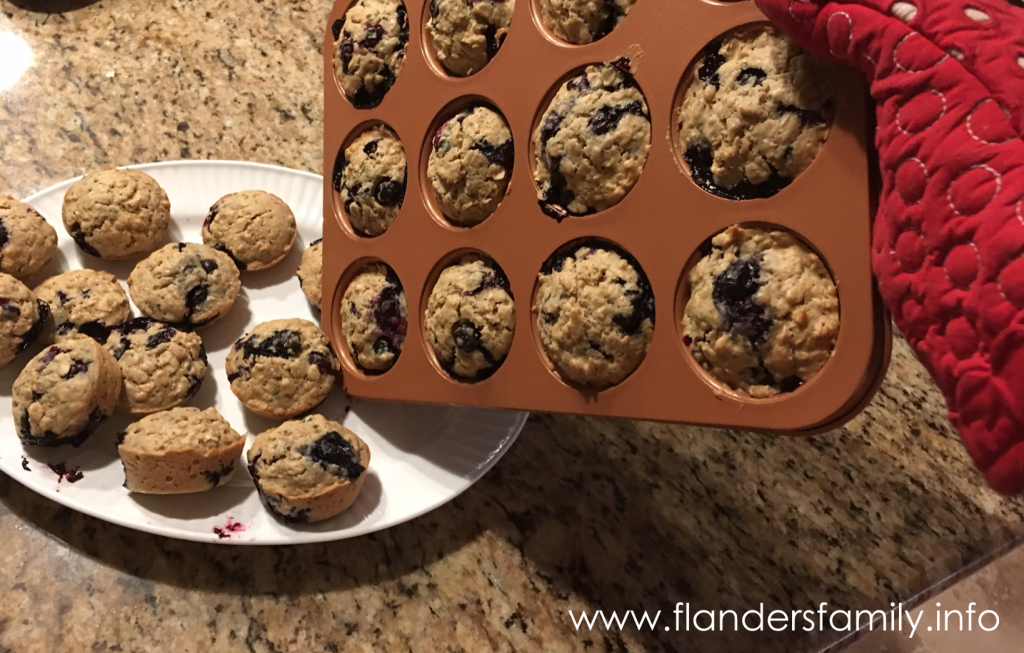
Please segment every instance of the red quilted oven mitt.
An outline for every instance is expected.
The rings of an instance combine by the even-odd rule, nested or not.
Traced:
[[[1024,119],[1024,0],[755,0],[764,13],[805,48],[821,57],[858,68],[867,75],[877,107],[877,142],[884,186],[873,235],[873,265],[882,297],[900,328],[944,393],[952,418],[973,460],[995,490],[1008,495],[1024,491]]]

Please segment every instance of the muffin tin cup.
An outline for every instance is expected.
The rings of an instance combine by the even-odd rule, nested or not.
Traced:
[[[338,313],[345,273],[356,260],[379,259],[391,266],[402,281],[410,311],[408,333],[400,358],[388,372],[372,376],[345,374],[344,387],[353,396],[376,399],[574,413],[800,433],[824,431],[851,419],[870,399],[886,370],[891,337],[886,314],[874,288],[870,259],[872,202],[864,85],[856,71],[835,68],[831,82],[836,93],[836,115],[826,144],[810,167],[773,198],[730,202],[697,187],[681,168],[672,138],[680,80],[707,43],[737,27],[766,20],[750,1],[719,5],[699,0],[639,0],[625,20],[610,34],[592,45],[574,46],[557,43],[539,30],[530,1],[517,2],[510,30],[498,56],[480,72],[466,78],[442,77],[427,63],[421,29],[411,29],[404,68],[378,108],[358,111],[343,96],[333,73],[331,24],[350,6],[348,1],[336,3],[325,26],[325,170],[332,170],[341,146],[360,124],[380,120],[394,129],[406,148],[409,184],[403,206],[390,230],[375,238],[358,238],[343,226],[329,174],[324,179],[324,295],[323,328],[339,350],[345,349]],[[764,400],[749,399],[709,381],[681,342],[679,291],[695,251],[711,236],[736,223],[767,223],[793,231],[822,256],[835,278],[839,294],[841,326],[833,355],[820,372],[795,392]],[[611,61],[629,56],[634,76],[645,96],[652,117],[652,141],[648,160],[639,181],[618,205],[594,215],[555,221],[540,210],[533,175],[532,131],[556,85],[572,71],[589,64]],[[632,254],[644,269],[655,294],[656,326],[645,360],[623,383],[600,391],[579,390],[552,373],[536,341],[532,295],[540,268],[552,253],[570,240],[592,237],[612,241]],[[437,265],[458,250],[476,250],[499,262],[509,279],[517,304],[517,328],[508,358],[492,376],[475,383],[461,383],[438,371],[423,335],[421,310]],[[444,108],[465,97],[479,97],[500,108],[511,129],[516,152],[508,193],[496,211],[477,227],[455,229],[441,225],[422,198],[433,190],[421,188],[431,127]],[[427,2],[407,4],[410,26],[421,25]]]

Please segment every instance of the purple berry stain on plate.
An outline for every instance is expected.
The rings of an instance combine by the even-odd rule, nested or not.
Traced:
[[[49,469],[58,476],[58,486],[57,490],[59,493],[59,485],[62,480],[66,480],[68,483],[73,484],[83,479],[84,475],[78,467],[68,468],[64,462],[60,462],[55,464],[48,464]]]
[[[226,524],[223,526],[214,526],[212,530],[218,537],[220,539],[230,539],[235,534],[240,533],[245,531],[247,527],[242,523],[234,521],[233,517],[228,516]]]
[[[31,472],[31,468],[30,468],[28,459],[24,456],[22,456],[21,459],[21,466],[24,471]]]

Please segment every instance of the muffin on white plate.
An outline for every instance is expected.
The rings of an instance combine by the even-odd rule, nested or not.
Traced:
[[[15,277],[8,274],[0,273],[0,368],[6,365],[38,339],[50,314],[49,305],[38,299],[32,291]]]
[[[273,514],[290,523],[317,522],[340,514],[354,503],[362,489],[370,459],[370,449],[356,434],[338,423],[315,413],[303,419],[286,422],[257,436],[247,454],[250,472],[264,505]]]
[[[90,255],[109,260],[119,260],[139,256],[153,251],[166,234],[170,224],[170,204],[167,194],[155,179],[139,170],[124,168],[97,171],[86,175],[70,187],[64,197],[62,215],[65,228],[81,250]]]
[[[117,447],[125,472],[125,487],[132,492],[151,494],[181,494],[205,491],[227,483],[236,469],[245,441],[214,408],[203,410],[192,407],[179,407],[149,415],[131,425],[117,437]]]
[[[11,275],[22,281],[26,280],[49,264],[57,250],[57,238],[56,231],[39,212],[32,207],[9,196],[0,195],[0,256],[0,271]]]

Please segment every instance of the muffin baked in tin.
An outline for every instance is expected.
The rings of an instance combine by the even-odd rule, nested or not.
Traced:
[[[498,52],[508,32],[515,6],[515,0],[478,0],[470,3],[465,0],[430,0],[428,7],[430,18],[427,26],[439,61],[445,70],[453,75],[463,77],[481,71]]]
[[[543,113],[533,133],[535,160],[534,178],[539,190],[538,198],[542,211],[558,220],[571,216],[582,216],[601,211],[616,205],[626,196],[638,181],[646,163],[651,144],[651,118],[644,95],[631,74],[629,59],[621,58],[611,63],[590,65],[581,73],[562,84]]]
[[[427,175],[441,210],[447,220],[454,225],[468,227],[481,223],[495,212],[506,194],[514,162],[514,147],[510,128],[501,113],[487,106],[474,106],[464,110],[442,123],[435,132],[431,142],[432,147],[428,161]]]
[[[341,329],[353,361],[364,371],[374,373],[384,372],[393,366],[401,353],[408,327],[406,297],[400,281],[394,271],[383,264],[374,264],[363,270],[353,278],[346,289],[340,308]]]
[[[356,109],[372,109],[379,105],[394,83],[404,64],[406,46],[409,39],[409,28],[407,10],[402,0],[356,0],[341,19],[337,20],[332,26],[335,73],[345,94]]]
[[[655,321],[654,296],[649,282],[638,262],[625,251],[609,243],[594,240],[563,247],[546,262],[540,274],[534,298],[534,309],[537,315],[536,325],[543,349],[557,372],[568,381],[591,388],[602,389],[620,383],[636,369],[644,359],[653,336]]]
[[[356,136],[344,151],[344,156],[336,160],[333,184],[340,197],[343,209],[352,227],[359,235],[371,237],[382,235],[394,222],[404,202],[407,183],[407,162],[404,146],[394,131],[382,123],[366,129]]]
[[[572,44],[583,45],[602,39],[614,30],[626,17],[638,0],[540,0],[540,12],[543,25],[560,39]]]
[[[823,146],[831,126],[835,105],[827,79],[828,64],[803,50],[777,28],[767,24],[740,29],[708,45],[695,65],[676,117],[683,156],[694,182],[704,190],[728,199],[738,200],[770,197],[787,186],[811,164]]]
[[[764,398],[795,390],[815,375],[830,358],[838,335],[840,323],[838,294],[835,283],[825,265],[813,251],[787,231],[733,226],[711,239],[711,251],[698,261],[689,272],[690,295],[686,304],[683,320],[684,343],[701,366],[715,379],[737,392],[756,398]]]
[[[442,270],[430,293],[424,316],[424,323],[427,339],[440,365],[454,378],[466,380],[478,380],[492,375],[501,365],[510,350],[516,324],[516,307],[507,277],[496,263],[480,255],[468,255]]]

